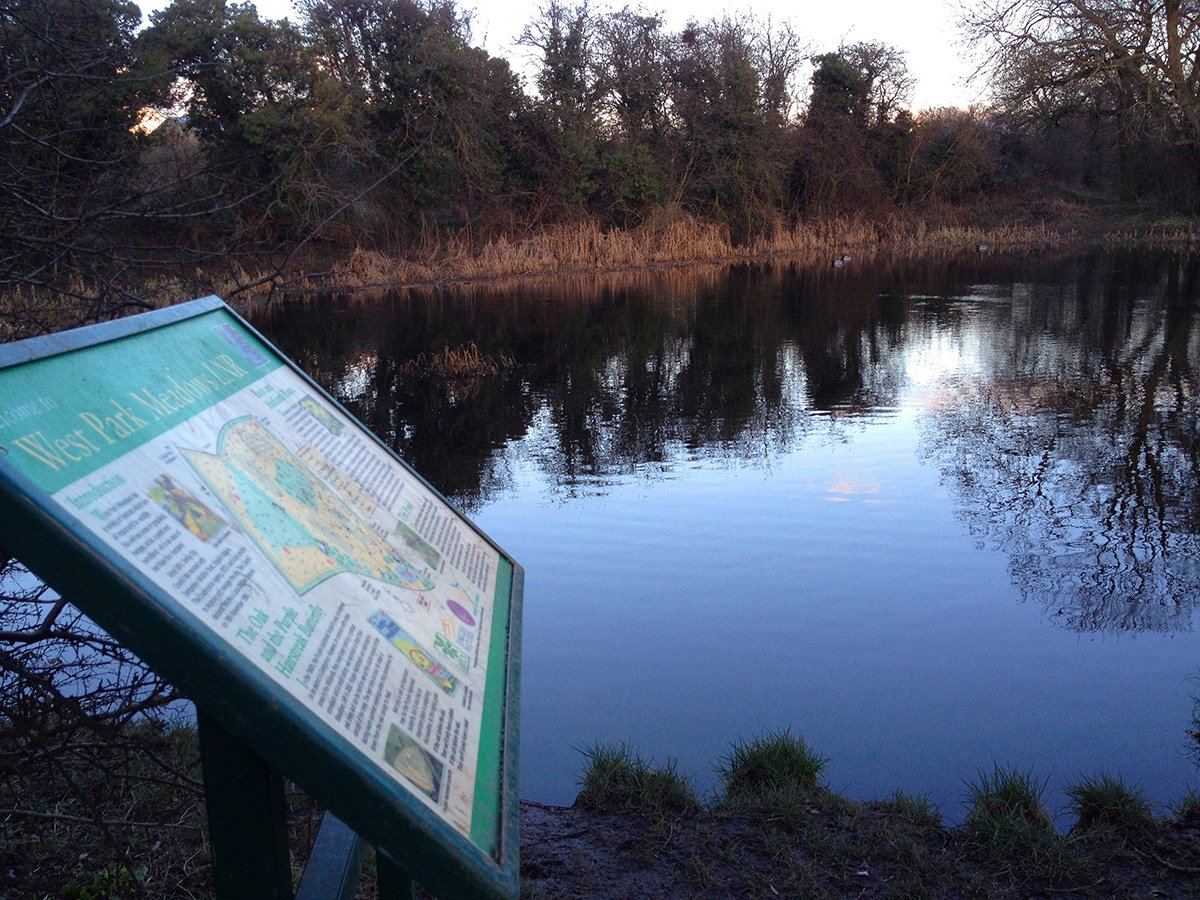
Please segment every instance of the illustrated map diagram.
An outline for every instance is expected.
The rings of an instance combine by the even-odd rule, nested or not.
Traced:
[[[181,454],[299,595],[340,572],[352,572],[415,591],[432,590],[433,584],[401,556],[256,418],[248,415],[226,423],[219,433],[215,453],[180,448]]]

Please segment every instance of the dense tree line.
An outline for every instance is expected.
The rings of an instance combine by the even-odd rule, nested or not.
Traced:
[[[252,6],[226,0],[176,0],[143,27],[137,7],[126,0],[0,0],[0,290],[22,284],[93,293],[105,309],[135,301],[149,271],[197,267],[234,253],[278,267],[313,236],[394,249],[436,230],[478,238],[586,216],[619,228],[677,212],[726,225],[733,244],[804,219],[837,215],[881,216],[985,198],[1066,191],[1069,197],[1152,201],[1190,209],[1200,182],[1200,75],[1193,64],[1199,12],[1180,2],[980,2],[963,17],[967,36],[987,54],[996,102],[989,108],[909,110],[911,82],[903,52],[871,41],[816,49],[792,26],[737,15],[669,30],[659,14],[632,6],[613,11],[549,0],[520,37],[535,64],[527,84],[508,64],[472,44],[470,17],[451,0],[298,0],[298,21],[263,21]],[[157,130],[144,128],[151,111],[168,118]]]

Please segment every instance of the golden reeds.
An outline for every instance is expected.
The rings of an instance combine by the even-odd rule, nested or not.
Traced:
[[[472,251],[468,242],[452,235],[436,245],[429,239],[409,258],[359,248],[332,269],[331,286],[347,289],[532,276],[567,275],[669,266],[753,261],[784,256],[805,258],[822,252],[839,253],[851,250],[893,249],[911,253],[927,250],[973,250],[983,244],[996,248],[1057,247],[1076,239],[1076,234],[1044,224],[991,226],[931,225],[922,219],[871,220],[835,217],[772,227],[745,245],[734,247],[725,227],[679,214],[659,216],[632,230],[608,229],[591,220],[569,225],[548,226],[523,236],[499,236]]]
[[[1177,218],[1160,221],[1141,227],[1134,226],[1107,232],[1104,236],[1104,244],[1109,247],[1134,247],[1144,249],[1174,249],[1182,247],[1193,247],[1200,243],[1200,222],[1193,219]]]
[[[746,255],[732,249],[725,228],[687,218],[627,230],[605,229],[592,219],[575,224],[549,226],[524,236],[502,235],[473,250],[462,238],[451,236],[435,247],[427,240],[412,258],[398,257],[359,248],[333,269],[332,281],[342,288],[499,278],[549,274],[571,274],[703,261],[731,261]]]
[[[61,291],[21,285],[0,292],[0,343],[38,335],[84,324],[96,318],[98,304],[88,296],[87,286],[78,279],[71,279]]]
[[[286,275],[257,275],[255,263],[231,259],[222,269],[167,274],[148,280],[139,294],[153,305],[164,305],[211,291],[229,298],[236,290],[239,300],[259,298],[280,287],[289,292],[384,289],[435,284],[485,282],[494,290],[513,286],[515,279],[592,276],[608,278],[633,273],[660,274],[736,262],[795,260],[809,263],[849,252],[881,250],[910,254],[995,250],[1056,249],[1075,244],[1152,249],[1190,248],[1200,245],[1200,219],[1179,216],[1152,220],[1102,221],[1086,208],[1048,201],[1038,208],[1046,215],[1043,221],[984,225],[971,222],[1015,219],[1015,207],[937,208],[877,218],[831,216],[787,224],[778,219],[748,243],[734,247],[726,226],[696,218],[671,205],[658,210],[639,226],[629,229],[607,228],[591,219],[501,235],[481,242],[472,232],[424,231],[419,244],[402,256],[358,247],[329,267],[327,254],[319,261],[320,274],[306,274],[299,260]],[[0,293],[0,341],[62,327],[102,315],[87,285],[80,284],[65,292],[15,289]]]
[[[407,377],[420,376],[454,380],[484,377],[497,374],[502,368],[511,368],[514,364],[513,359],[501,355],[498,360],[490,355],[481,354],[476,344],[472,342],[455,348],[445,346],[441,352],[429,354],[423,352],[415,358],[404,363],[400,368],[400,373]]]

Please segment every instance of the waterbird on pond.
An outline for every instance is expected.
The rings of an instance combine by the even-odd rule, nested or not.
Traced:
[[[983,242],[977,244],[976,248],[977,252],[983,253],[988,251],[990,249],[990,245],[987,243],[981,243]]]
[[[832,261],[832,266],[835,268],[839,268],[845,265],[845,260],[839,257],[835,257]]]

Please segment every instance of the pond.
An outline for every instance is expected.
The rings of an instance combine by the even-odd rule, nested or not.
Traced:
[[[828,786],[857,798],[887,798],[895,789],[929,797],[951,822],[961,819],[968,781],[995,764],[1033,770],[1058,821],[1069,824],[1063,788],[1084,776],[1117,773],[1162,804],[1200,784],[1190,737],[1200,652],[1194,621],[1200,586],[1200,262],[1186,255],[1113,253],[853,260],[844,267],[781,265],[634,273],[593,280],[531,281],[512,288],[432,290],[290,303],[261,310],[254,323],[526,567],[520,767],[523,798],[568,805],[576,794],[584,747],[622,741],[660,763],[672,757],[704,794],[717,786],[713,765],[736,740],[788,728],[828,757]],[[449,381],[427,375],[420,362],[473,344],[498,373]]]

